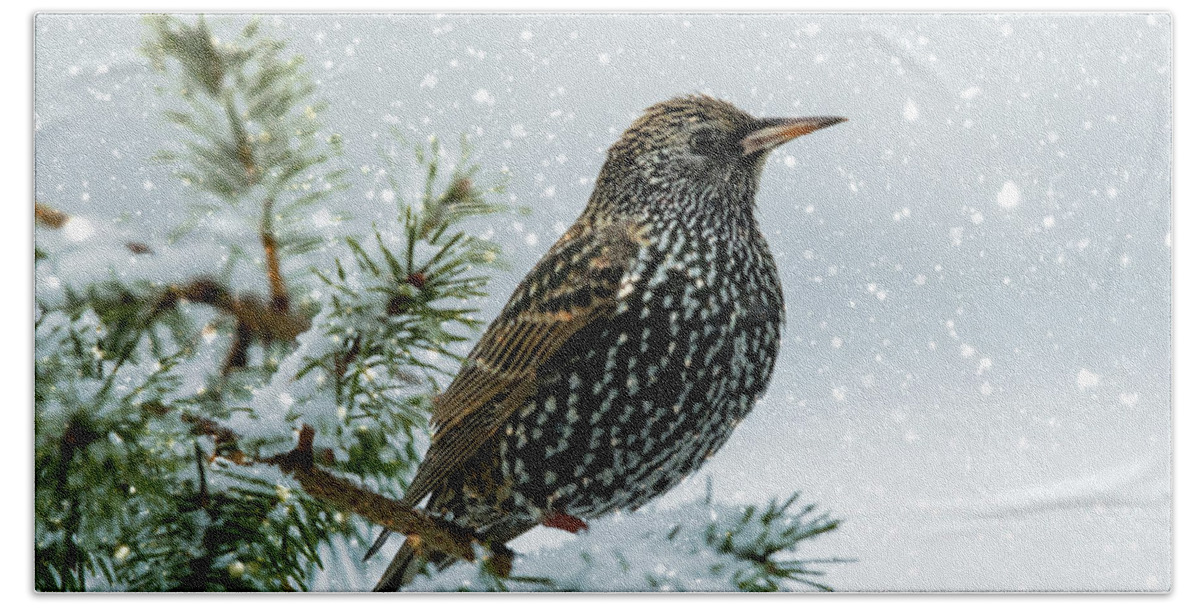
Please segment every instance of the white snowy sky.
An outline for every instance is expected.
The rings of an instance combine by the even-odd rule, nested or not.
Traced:
[[[513,275],[496,283],[497,301],[581,208],[606,146],[641,108],[672,94],[701,91],[725,98],[756,114],[846,114],[852,122],[793,143],[776,153],[764,177],[758,206],[787,283],[789,336],[772,391],[700,478],[665,500],[680,500],[712,474],[717,488],[751,501],[797,488],[848,520],[846,529],[823,547],[861,560],[829,579],[838,588],[960,588],[1021,580],[1032,589],[1111,583],[1129,589],[1170,580],[1164,553],[1168,549],[1171,247],[1169,171],[1170,36],[1166,19],[1074,17],[795,16],[528,17],[416,18],[387,23],[355,17],[286,18],[271,31],[305,55],[334,109],[325,121],[346,133],[351,156],[372,154],[371,134],[394,125],[416,136],[469,131],[481,158],[503,163],[513,171],[512,194],[535,213],[497,232],[512,241]],[[171,186],[144,157],[157,146],[154,101],[143,60],[130,53],[142,33],[135,19],[61,18],[39,31],[37,197],[72,211],[103,216],[165,201]],[[352,189],[346,205],[370,205]]]

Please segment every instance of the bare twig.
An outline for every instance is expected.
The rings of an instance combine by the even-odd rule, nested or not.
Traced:
[[[207,507],[210,501],[206,475],[206,464],[203,451],[198,442],[194,446],[195,460],[200,486],[198,494],[198,501],[202,507]]]
[[[261,299],[251,294],[234,295],[225,287],[213,279],[205,277],[196,279],[184,284],[171,286],[159,301],[155,309],[162,310],[175,306],[180,299],[206,304],[234,317],[236,321],[235,336],[221,373],[225,376],[231,369],[245,367],[247,360],[246,351],[253,342],[291,341],[310,327],[312,321],[303,315],[289,312],[285,306],[282,310],[277,306],[264,304]]]
[[[251,460],[243,453],[237,445],[237,435],[230,429],[215,421],[202,417],[190,412],[183,412],[180,417],[183,422],[192,425],[192,435],[206,435],[213,438],[217,454],[236,464],[243,465],[251,464]]]
[[[59,229],[63,227],[69,219],[69,215],[40,202],[35,202],[35,221],[42,226],[53,229]]]
[[[283,276],[281,272],[278,251],[278,244],[273,229],[274,197],[267,197],[263,203],[263,213],[260,223],[260,238],[264,249],[266,270],[269,289],[271,309],[277,312],[287,312],[290,306],[290,302]]]
[[[246,367],[248,362],[248,350],[253,342],[253,335],[246,324],[239,319],[236,325],[232,342],[221,369],[221,376],[227,376],[232,370]]]

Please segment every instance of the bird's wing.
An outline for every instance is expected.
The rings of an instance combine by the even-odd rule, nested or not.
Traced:
[[[444,393],[435,398],[431,422],[435,430],[431,444],[403,500],[414,507],[452,472],[463,465],[536,390],[537,370],[577,332],[592,323],[603,323],[612,316],[620,298],[632,290],[621,290],[640,247],[646,244],[635,222],[618,222],[597,226],[580,221],[569,230],[523,280],[497,319],[491,324],[464,363],[460,372]]]

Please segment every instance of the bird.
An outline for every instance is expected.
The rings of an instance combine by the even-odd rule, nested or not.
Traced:
[[[755,196],[766,159],[773,149],[799,136],[846,121],[843,117],[757,118],[722,100],[694,93],[651,105],[611,146],[583,212],[521,282],[464,361],[458,374],[432,404],[430,445],[400,502],[408,509],[422,504],[428,514],[466,530],[496,553],[506,551],[504,544],[540,524],[575,532],[586,529],[586,521],[618,510],[635,511],[700,468],[727,440],[767,388],[781,344],[785,315],[784,298],[777,268],[755,216]],[[410,536],[396,554],[374,590],[397,591],[429,564],[445,569],[455,560]],[[379,551],[390,532],[385,529],[364,559]]]

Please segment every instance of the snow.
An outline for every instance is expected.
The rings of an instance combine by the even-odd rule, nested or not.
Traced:
[[[91,221],[84,217],[75,216],[69,219],[62,228],[64,236],[69,240],[77,243],[88,239],[95,234],[95,229]]]
[[[540,527],[511,545],[518,554],[513,563],[513,574],[525,578],[528,582],[508,581],[507,588],[513,591],[546,590],[546,586],[537,579],[553,579],[557,590],[656,591],[737,591],[731,579],[748,572],[747,563],[715,549],[714,542],[725,541],[724,531],[734,552],[764,542],[777,542],[789,526],[813,521],[823,511],[817,510],[798,519],[800,505],[794,506],[790,516],[776,519],[768,526],[738,526],[745,512],[740,507],[697,499],[665,507],[647,507],[635,514],[621,513],[590,523],[588,529],[575,534]],[[365,573],[357,561],[362,549],[340,541],[324,551],[326,562],[331,564],[330,572],[318,574],[315,590],[328,591],[359,590],[371,584],[384,565],[378,564]],[[420,576],[404,591],[417,592],[494,589],[495,583],[482,574],[479,565],[459,562],[432,577]],[[810,552],[802,541],[797,559],[829,560],[840,556]],[[800,582],[786,582],[783,590],[813,590]],[[837,566],[817,563],[812,566],[819,570]],[[388,555],[396,545],[388,545],[382,552]],[[667,553],[660,550],[665,544],[672,549]],[[812,579],[823,583],[824,576]]]
[[[1085,369],[1080,369],[1076,377],[1076,385],[1080,391],[1096,388],[1099,385],[1101,377],[1095,373]]]
[[[1022,193],[1020,188],[1012,181],[1005,181],[996,197],[997,204],[1004,209],[1012,209],[1021,204],[1022,198]]]
[[[486,90],[481,88],[476,91],[472,96],[472,98],[476,103],[486,105],[495,105],[496,100],[493,95]]]
[[[468,132],[484,173],[508,167],[510,200],[531,209],[517,232],[482,223],[504,247],[512,271],[497,278],[478,318],[493,317],[522,275],[584,207],[608,146],[643,108],[670,95],[707,91],[762,116],[844,114],[850,122],[790,142],[764,167],[756,211],[782,274],[789,321],[774,379],[764,399],[702,472],[654,504],[688,504],[711,475],[719,498],[753,501],[798,490],[847,522],[811,551],[859,561],[828,568],[827,583],[847,590],[1161,590],[1171,587],[1171,254],[1170,186],[1171,20],[1169,15],[814,15],[743,15],[737,20],[705,14],[637,16],[637,45],[617,48],[631,33],[628,16],[562,14],[535,25],[526,16],[416,15],[400,21],[341,15],[336,29],[320,16],[287,15],[263,26],[321,67],[319,93],[332,104],[325,122],[344,136],[348,167],[376,167],[380,133],[395,129],[414,142]],[[59,301],[67,288],[113,277],[167,281],[220,272],[231,241],[254,243],[241,218],[213,218],[179,241],[168,238],[196,199],[166,167],[146,160],[174,134],[157,119],[157,79],[137,53],[142,25],[133,15],[40,15],[35,19],[36,198],[88,221],[92,230],[37,231],[37,245],[59,255],[35,271],[39,300]],[[312,218],[315,225],[347,213],[338,230],[360,234],[391,221],[397,193],[360,179],[351,193],[374,191]],[[522,566],[550,568],[554,559],[543,548],[613,541],[628,518],[595,521],[592,537],[533,536],[522,547]],[[337,416],[306,404],[304,386],[279,386],[262,393],[263,416]],[[360,565],[360,546],[325,561],[342,573],[326,589],[352,580],[368,586],[386,562]],[[688,585],[688,564],[662,562],[675,581]],[[235,276],[239,288],[262,290],[261,273]],[[150,244],[154,256],[130,256],[127,240]],[[772,60],[740,59],[766,48],[764,40],[795,42],[768,47]],[[650,555],[635,555],[653,571]]]

